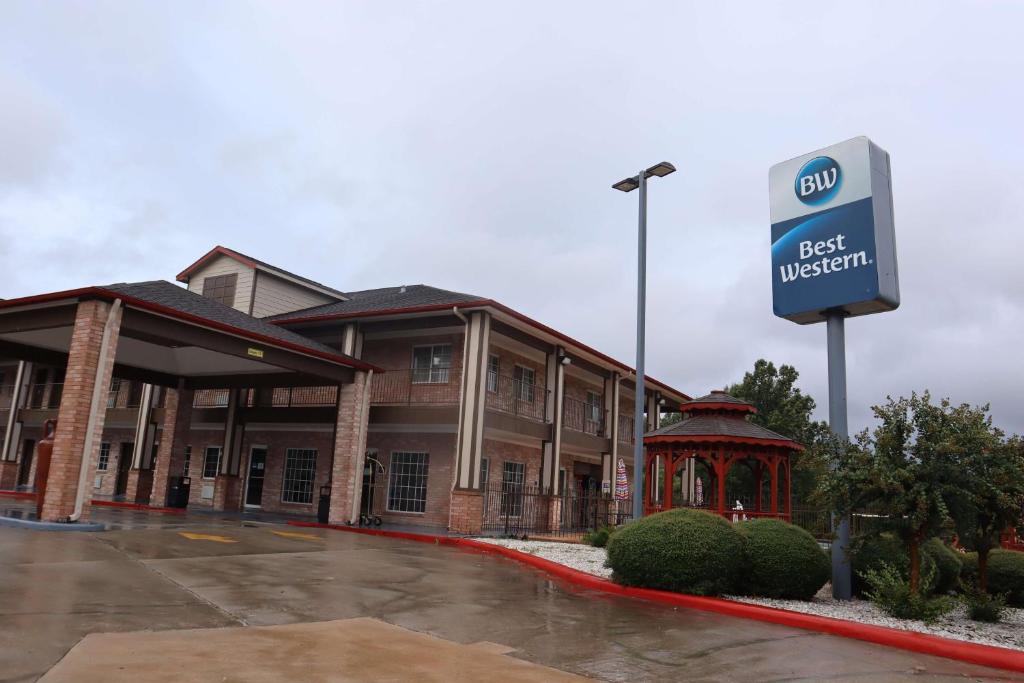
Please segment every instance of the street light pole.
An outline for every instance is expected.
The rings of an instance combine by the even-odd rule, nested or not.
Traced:
[[[662,177],[677,170],[671,163],[662,162],[613,185],[613,188],[627,193],[639,188],[638,243],[638,268],[636,354],[636,384],[634,419],[634,473],[633,496],[633,520],[642,518],[644,510],[643,504],[645,471],[643,440],[645,429],[644,410],[645,406],[645,318],[646,296],[646,229],[647,207],[647,179],[651,177]]]
[[[638,239],[638,264],[636,354],[636,385],[634,416],[634,475],[633,520],[639,520],[643,515],[643,501],[645,465],[643,448],[645,389],[645,319],[646,297],[646,238],[647,186],[646,173],[642,171],[638,174],[639,194]]]

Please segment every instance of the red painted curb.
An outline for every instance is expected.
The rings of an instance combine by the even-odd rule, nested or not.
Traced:
[[[185,514],[185,510],[180,508],[174,508],[150,506],[145,504],[115,501],[100,500],[92,499],[91,504],[96,506],[117,508],[135,510],[165,514],[172,514],[181,515]]]
[[[328,528],[367,535],[389,537],[463,548],[500,555],[537,568],[574,585],[610,594],[641,599],[679,607],[684,607],[766,622],[855,639],[904,650],[1017,672],[1024,672],[1024,652],[924,634],[717,598],[689,595],[658,590],[628,587],[545,559],[497,545],[465,538],[295,521],[288,521],[293,526]]]

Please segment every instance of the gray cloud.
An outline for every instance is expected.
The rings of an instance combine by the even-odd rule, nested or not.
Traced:
[[[681,172],[651,185],[648,352],[650,373],[694,394],[735,381],[761,356],[794,364],[825,415],[824,328],[796,326],[771,315],[766,170],[775,162],[854,135],[868,134],[892,154],[903,307],[898,312],[848,322],[851,426],[870,424],[870,404],[923,387],[964,402],[991,402],[999,424],[1023,432],[1018,351],[1024,318],[1020,225],[1021,74],[1024,60],[1016,34],[1024,9],[1011,5],[857,3],[801,13],[796,5],[758,2],[736,7],[654,2],[630,10],[608,3],[518,4],[447,2],[427,5],[333,3],[163,6],[153,3],[35,5],[9,2],[0,13],[0,98],[12,105],[0,117],[0,228],[0,296],[15,296],[94,282],[171,276],[216,242],[226,244],[345,289],[423,282],[491,296],[625,360],[633,359],[636,198],[611,191],[610,183],[660,159],[675,161]]]

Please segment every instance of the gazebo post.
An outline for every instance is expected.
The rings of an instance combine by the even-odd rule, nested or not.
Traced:
[[[786,521],[791,521],[792,510],[791,503],[791,463],[789,458],[786,458],[784,464],[786,480],[785,511]]]
[[[778,456],[773,454],[771,457],[770,471],[771,491],[771,504],[770,511],[773,516],[778,516]]]
[[[717,454],[716,469],[718,498],[717,507],[719,515],[725,516],[726,475],[728,471],[726,465],[723,451],[719,450]]]
[[[663,499],[663,509],[668,510],[672,508],[673,488],[673,482],[675,477],[676,467],[676,460],[672,451],[667,451],[665,455],[665,477]]]
[[[758,458],[755,462],[754,474],[755,481],[754,512],[761,512],[763,480],[763,464]]]

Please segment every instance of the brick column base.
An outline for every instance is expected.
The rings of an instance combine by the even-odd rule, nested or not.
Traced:
[[[128,473],[125,493],[124,498],[125,502],[144,503],[149,501],[152,485],[152,471],[132,468]]]
[[[562,498],[558,496],[551,496],[549,499],[549,506],[548,527],[549,531],[553,532],[560,531],[562,507]]]
[[[481,533],[483,512],[483,496],[481,492],[464,490],[453,490],[451,494],[449,531],[460,534],[477,535]]]
[[[0,490],[15,490],[17,483],[17,477],[19,470],[20,463],[16,461],[0,461]]]
[[[213,509],[217,511],[238,511],[241,507],[241,501],[240,497],[241,489],[241,478],[237,476],[223,475],[218,475],[215,480],[214,494],[212,504]]]

